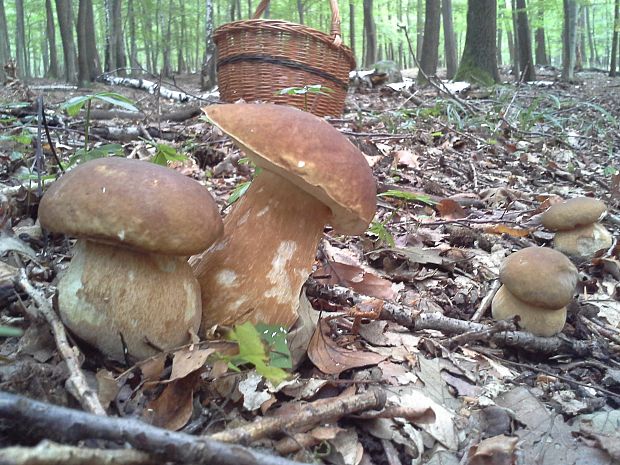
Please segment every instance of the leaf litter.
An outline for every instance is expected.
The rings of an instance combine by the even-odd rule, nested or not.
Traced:
[[[550,246],[553,235],[540,227],[540,212],[564,198],[587,195],[603,199],[611,212],[602,222],[617,237],[619,229],[620,179],[620,134],[615,116],[620,99],[614,80],[593,72],[581,74],[581,87],[503,86],[481,97],[466,89],[459,95],[480,111],[453,118],[452,100],[429,89],[415,89],[416,103],[403,91],[385,87],[351,93],[343,118],[331,120],[368,156],[378,183],[378,214],[369,233],[359,238],[342,238],[326,232],[312,279],[328,290],[322,295],[309,295],[305,332],[321,317],[307,349],[302,345],[293,351],[294,367],[288,380],[269,381],[272,360],[261,352],[276,343],[253,339],[242,361],[235,342],[200,341],[127,368],[111,362],[77,341],[84,354],[82,370],[96,381],[98,396],[110,415],[132,416],[172,430],[211,435],[228,428],[297,411],[304,403],[356,395],[380,388],[387,394],[383,411],[351,413],[326,424],[277,433],[257,441],[300,461],[312,455],[332,464],[386,463],[551,464],[617,464],[620,385],[620,266],[617,246],[579,265],[578,296],[570,307],[563,337],[591,344],[592,350],[578,353],[564,351],[546,357],[518,345],[506,346],[488,336],[449,333],[446,325],[417,330],[383,318],[383,302],[409,309],[410,317],[480,321],[493,328],[488,309],[479,309],[495,283],[502,258],[529,245]],[[67,373],[52,340],[45,343],[36,329],[30,297],[13,284],[23,266],[32,281],[46,286],[48,297],[70,257],[71,243],[61,237],[46,238],[36,231],[36,206],[40,197],[36,183],[23,181],[34,159],[26,141],[18,138],[0,141],[0,326],[25,329],[26,335],[3,338],[0,347],[0,385],[3,390],[71,406],[64,384]],[[150,141],[120,141],[124,155],[149,160],[157,154],[157,144],[168,144],[188,158],[171,162],[169,166],[207,185],[224,212],[237,186],[251,179],[251,168],[239,161],[244,157],[219,132],[196,120],[181,122],[146,120]],[[54,91],[46,97],[50,119],[78,125],[84,116],[67,117],[59,107],[68,96]],[[65,158],[80,148],[80,138],[50,127]],[[331,290],[343,287],[369,298],[362,303],[337,299]],[[0,114],[12,116],[8,132],[20,135],[26,128],[2,105]],[[95,122],[95,128],[128,127],[132,122],[112,119]],[[119,141],[94,130],[94,145]],[[143,112],[161,102],[149,97],[140,100]],[[137,90],[119,90],[136,102]],[[175,108],[173,103],[163,102],[165,112]]]

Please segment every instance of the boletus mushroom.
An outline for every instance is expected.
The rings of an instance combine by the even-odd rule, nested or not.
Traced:
[[[613,242],[611,233],[599,222],[605,215],[607,211],[606,205],[601,200],[585,197],[580,197],[567,200],[553,205],[543,213],[541,218],[543,226],[556,232],[554,238],[554,248],[559,251],[571,257],[586,259],[592,257],[598,250],[610,248]]]
[[[578,275],[577,269],[565,255],[553,249],[537,247],[528,247],[512,254],[504,260],[500,269],[500,281],[503,283],[492,301],[492,315],[498,321],[519,315],[520,319],[519,323],[522,328],[538,336],[551,336],[561,331],[566,321],[566,307],[573,297]]]
[[[229,325],[249,321],[289,327],[296,321],[301,288],[312,268],[318,243],[327,224],[331,224],[336,232],[349,235],[364,233],[376,210],[376,187],[372,173],[363,155],[347,138],[325,121],[309,113],[287,106],[268,104],[223,104],[203,108],[210,121],[228,135],[260,169],[247,191],[224,219],[224,236],[200,256],[191,261],[201,286],[203,305],[203,332],[215,325]]]
[[[160,349],[167,349],[189,342],[190,331],[198,332],[202,315],[199,285],[187,261],[187,256],[203,251],[223,233],[223,225],[217,207],[207,189],[193,180],[165,167],[142,161],[114,157],[90,161],[77,167],[52,184],[40,202],[39,215],[42,226],[50,231],[78,237],[71,262],[58,285],[59,313],[64,323],[78,336],[114,359],[124,361],[127,354],[130,359],[143,359],[154,354]]]

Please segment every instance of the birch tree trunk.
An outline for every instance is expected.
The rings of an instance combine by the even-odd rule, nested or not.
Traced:
[[[201,90],[207,90],[213,87],[216,82],[216,54],[215,45],[212,39],[214,28],[213,0],[206,0],[205,25],[205,52],[201,69]]]

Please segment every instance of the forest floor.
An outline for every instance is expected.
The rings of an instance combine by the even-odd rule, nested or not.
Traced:
[[[138,417],[151,424],[186,433],[275,450],[291,459],[343,465],[372,464],[620,464],[620,245],[576,263],[579,270],[578,293],[568,309],[568,320],[561,335],[543,339],[518,330],[518,322],[493,323],[489,304],[498,287],[498,268],[506,256],[529,245],[552,246],[553,233],[540,226],[540,215],[550,205],[568,197],[587,196],[603,199],[610,211],[602,223],[617,239],[620,228],[620,80],[595,71],[577,73],[578,83],[568,85],[556,81],[557,69],[539,70],[541,82],[527,85],[507,82],[492,89],[469,88],[451,95],[431,87],[394,90],[387,86],[355,89],[348,95],[344,116],[330,121],[364,152],[378,181],[378,214],[364,237],[344,238],[327,231],[320,246],[316,270],[305,291],[314,309],[323,311],[319,334],[310,341],[309,355],[284,383],[275,387],[244,365],[239,373],[209,358],[215,349],[207,343],[184,347],[128,368],[104,359],[80,342],[80,363],[73,363],[52,334],[45,319],[36,316],[52,303],[59,272],[68,266],[71,244],[61,237],[45,237],[35,222],[41,193],[35,168],[37,115],[34,97],[43,94],[50,136],[59,159],[73,165],[107,149],[140,159],[185,154],[186,160],[170,162],[171,167],[206,184],[225,213],[231,193],[252,175],[237,149],[196,115],[200,102],[178,103],[139,90],[98,84],[87,90],[50,89],[50,82],[0,87],[0,324],[24,333],[0,339],[0,390],[61,406],[88,406],[81,394],[70,393],[65,382],[79,372],[96,391],[109,416]],[[91,433],[106,427],[94,419],[81,437],[63,410],[44,420],[45,408],[34,416],[7,416],[7,400],[0,395],[0,446],[1,463],[24,463],[27,455],[43,457],[32,445],[41,437],[55,441],[44,446],[59,458],[68,452],[58,444],[76,442],[95,457],[93,463],[107,463],[116,452],[120,463],[149,463],[153,457],[110,449],[122,442],[152,453],[152,430],[110,435]],[[78,151],[84,146],[85,111],[69,117],[61,106],[69,97],[113,91],[128,97],[142,113],[137,120],[99,100],[93,101],[89,152]],[[196,446],[177,439],[158,451],[155,459],[184,462],[184,450]],[[57,175],[50,144],[43,144],[39,158],[43,183]],[[196,76],[179,76],[176,89],[198,96]],[[259,422],[266,417],[280,419],[270,428]],[[172,122],[160,115],[177,115]]]

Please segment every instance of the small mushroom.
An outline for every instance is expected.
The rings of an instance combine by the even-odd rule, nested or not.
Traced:
[[[222,234],[223,226],[217,207],[207,189],[196,182],[170,169],[147,162],[114,157],[91,161],[77,167],[53,183],[42,198],[39,209],[40,222],[46,230],[78,237],[71,263],[59,283],[59,313],[64,323],[78,336],[115,360],[125,361],[124,348],[131,358],[144,359],[163,349],[168,349],[189,342],[190,331],[198,332],[202,314],[199,285],[185,257],[203,251]]]
[[[500,280],[503,284],[492,301],[492,315],[498,321],[519,315],[520,319],[519,323],[522,328],[538,336],[551,336],[561,331],[566,321],[566,307],[572,299],[578,276],[577,270],[570,260],[561,253],[552,249],[537,247],[528,247],[512,254],[505,259],[500,269]]]
[[[250,187],[224,220],[225,236],[192,262],[201,287],[203,302],[203,333],[215,324],[230,325],[249,320],[289,328],[296,320],[301,288],[312,268],[318,244],[326,224],[331,224],[337,232],[350,235],[363,234],[375,214],[376,205],[376,188],[372,173],[362,153],[349,142],[347,138],[322,119],[291,107],[269,104],[227,104],[206,107],[204,110],[211,122],[229,136],[261,170],[255,177]]]
[[[599,250],[608,248],[613,244],[612,236],[599,221],[605,216],[607,209],[604,203],[600,200],[586,197],[578,197],[551,206],[542,216],[542,223],[546,228],[556,232],[554,238],[554,248],[559,251],[571,257],[582,258],[590,258]]]

